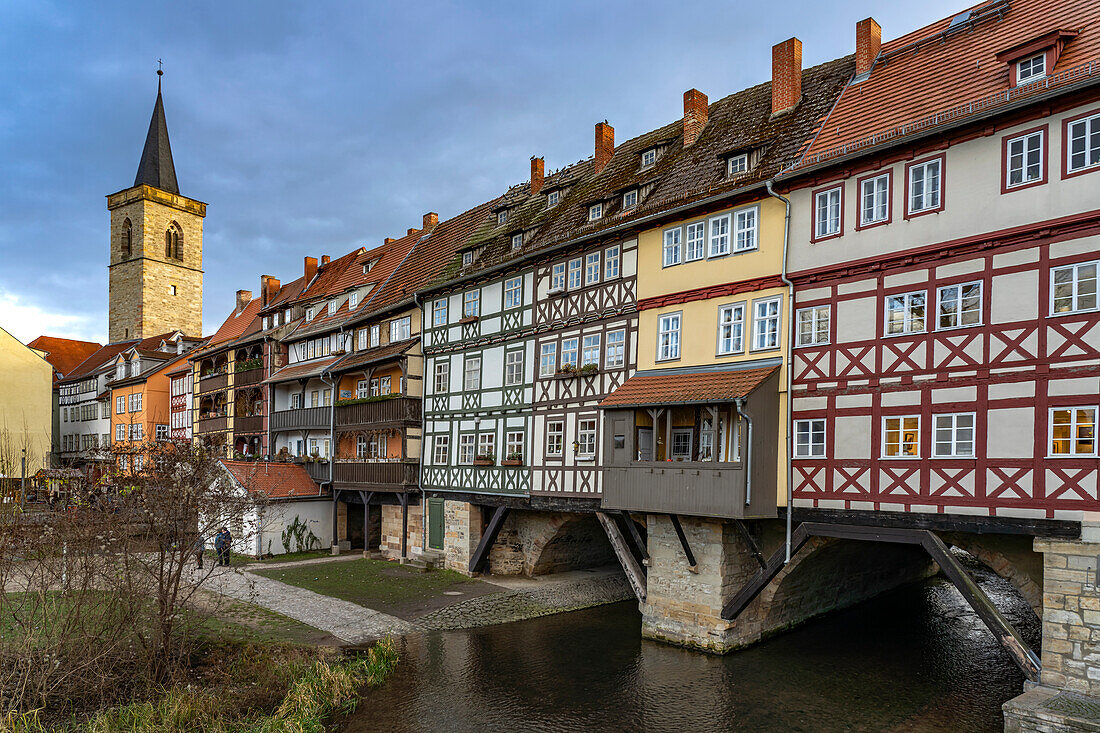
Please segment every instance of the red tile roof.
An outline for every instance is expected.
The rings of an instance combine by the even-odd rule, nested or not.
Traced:
[[[220,460],[223,465],[233,478],[250,492],[260,494],[270,499],[302,498],[323,496],[321,489],[301,466],[290,463],[268,462],[251,462]]]
[[[278,383],[300,378],[307,378],[319,375],[323,370],[344,357],[337,355],[326,359],[314,360],[304,363],[298,363],[283,368],[264,381],[265,384]]]
[[[102,347],[100,343],[81,341],[56,337],[40,336],[27,345],[31,348],[46,352],[46,359],[54,368],[56,381],[60,372],[61,377],[66,376],[87,358]]]
[[[872,147],[869,136],[901,137],[894,129],[919,122],[922,130],[937,124],[925,118],[1009,90],[1009,68],[1005,62],[996,60],[999,53],[1055,30],[1075,30],[1081,33],[1067,42],[1053,70],[1048,70],[1048,79],[1100,57],[1100,0],[999,0],[974,6],[973,27],[961,26],[945,34],[956,14],[884,44],[868,78],[845,89],[820,132],[808,149],[802,165],[813,164],[848,152],[843,146]],[[969,113],[964,110],[949,115],[943,122],[952,122]],[[988,111],[991,105],[984,105],[973,113]]]
[[[108,344],[97,350],[78,365],[60,381],[69,382],[84,378],[98,370],[116,358],[118,354],[142,342],[135,339]]]
[[[261,303],[260,298],[254,298],[239,312],[235,309],[230,313],[220,327],[208,341],[207,347],[215,346],[240,337],[257,324]]]
[[[619,388],[600,403],[601,408],[728,402],[747,396],[778,370],[778,366],[760,368],[690,373],[662,374],[642,374],[631,377]]]

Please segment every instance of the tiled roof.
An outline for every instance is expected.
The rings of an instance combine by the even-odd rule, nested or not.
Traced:
[[[167,359],[167,360],[150,369],[143,369],[138,375],[114,380],[109,383],[108,388],[115,389],[124,386],[141,383],[147,381],[149,377],[180,364],[186,363],[191,354],[188,352],[179,355],[163,353],[159,354]]]
[[[264,383],[278,383],[301,378],[307,378],[317,376],[329,366],[344,357],[337,355],[326,359],[314,360],[304,363],[298,363],[284,367],[270,377],[264,380]]]
[[[258,327],[261,302],[260,298],[253,298],[240,312],[235,307],[219,328],[209,339],[206,347],[215,347],[229,341],[233,340]]]
[[[600,403],[601,408],[731,402],[738,398],[745,397],[779,369],[778,365],[761,368],[669,374],[640,374],[633,376]]]
[[[31,348],[46,352],[46,359],[54,368],[56,382],[58,373],[63,377],[67,376],[83,361],[102,347],[100,343],[81,341],[57,337],[39,336],[27,345]]]
[[[322,491],[301,466],[292,463],[231,461],[222,459],[220,461],[233,478],[250,492],[260,494],[270,499],[306,498],[323,496]]]
[[[334,371],[341,372],[384,361],[404,353],[419,342],[418,337],[402,341],[391,343],[361,352],[357,352],[346,357]]]
[[[281,285],[275,296],[263,310],[266,312],[286,305],[299,297],[303,289],[307,285],[303,275],[287,284]]]
[[[118,354],[142,342],[135,339],[108,344],[97,350],[78,365],[61,381],[65,383],[85,378],[114,360]]]
[[[299,297],[303,299],[318,298],[341,292],[351,286],[355,279],[355,269],[362,276],[361,265],[359,259],[366,251],[361,247],[319,267],[316,275]]]
[[[847,86],[820,133],[808,150],[805,163],[813,163],[845,153],[844,146],[874,146],[868,136],[884,137],[889,130],[921,121],[932,115],[1009,90],[1009,64],[996,60],[999,53],[1055,30],[1081,31],[1066,43],[1054,69],[1048,71],[1048,78],[1100,57],[1100,0],[997,0],[972,7],[981,12],[973,24],[945,34],[956,14],[884,44],[867,80]],[[946,121],[955,121],[967,113],[948,115]],[[973,111],[987,111],[987,105]]]

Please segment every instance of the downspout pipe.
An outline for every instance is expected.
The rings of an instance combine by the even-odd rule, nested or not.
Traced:
[[[793,422],[792,417],[792,378],[793,340],[795,332],[794,303],[795,288],[793,283],[787,276],[788,255],[790,234],[791,208],[790,200],[774,191],[772,178],[764,182],[768,195],[785,203],[784,235],[780,277],[788,292],[787,297],[788,324],[785,375],[785,386],[787,399],[786,408],[786,438],[785,442],[786,454],[785,458],[786,472],[786,509],[785,564],[790,563],[792,550],[793,508],[793,471],[791,463]]]
[[[738,416],[746,423],[745,482],[745,505],[747,506],[751,503],[752,477],[753,435],[753,425],[751,416],[744,411],[745,397],[737,397],[734,402],[734,406]]]

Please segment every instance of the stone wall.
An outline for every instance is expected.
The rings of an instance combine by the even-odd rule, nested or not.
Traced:
[[[526,575],[531,576],[617,564],[616,560],[607,537],[593,515],[512,510],[507,518],[489,554],[489,572],[499,575]]]
[[[444,562],[447,569],[470,575],[469,564],[482,536],[482,513],[479,507],[466,502],[446,500],[444,504]]]
[[[381,540],[379,549],[387,558],[401,558],[402,507],[398,505],[381,505]],[[408,506],[408,512],[407,557],[421,554],[423,534],[423,511],[420,504],[410,502]],[[372,511],[379,509],[372,506]]]
[[[1041,684],[1061,689],[1100,697],[1100,584],[1096,573],[1100,556],[1100,542],[1046,540],[1037,538],[1033,547],[1044,556],[1043,636]]]

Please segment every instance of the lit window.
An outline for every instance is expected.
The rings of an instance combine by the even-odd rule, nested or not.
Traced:
[[[630,190],[623,194],[623,210],[634,208],[637,204],[637,198],[638,194],[637,190]]]
[[[886,297],[886,335],[892,335],[925,332],[926,298],[925,292],[913,292]]]
[[[945,329],[977,325],[981,324],[981,299],[982,289],[981,282],[973,282],[957,285],[945,286],[938,289],[937,329]]]
[[[517,233],[512,235],[511,242],[513,249],[520,249],[523,244],[523,237],[522,233]]]
[[[860,220],[861,226],[866,226],[887,221],[889,213],[889,190],[890,174],[884,174],[862,181],[860,185]]]
[[[593,221],[598,219],[602,217],[603,211],[603,203],[595,203],[597,204],[590,205],[588,217],[589,221]]]
[[[722,355],[740,353],[743,349],[744,307],[743,303],[719,307],[718,319],[718,335],[717,346],[718,354]]]
[[[506,223],[508,217],[507,210],[502,210],[497,213],[497,221],[498,225]]]
[[[1046,66],[1045,68],[1046,56],[1044,52],[1022,60],[1017,63],[1017,70],[1016,81],[1017,85],[1023,84],[1040,79],[1046,76]]]
[[[941,201],[941,159],[935,159],[912,166],[909,170],[909,205],[908,210],[911,214],[940,209]]]
[[[464,293],[463,300],[463,317],[478,317],[480,312],[480,289],[475,289]]]
[[[678,359],[680,355],[680,343],[681,313],[672,313],[659,316],[658,331],[657,360],[667,360]]]
[[[653,165],[655,163],[656,153],[656,149],[651,149],[643,152],[641,156],[641,162],[643,168]]]
[[[585,260],[585,281],[586,285],[598,284],[600,277],[600,265],[601,253],[598,251],[586,254]]]
[[[552,456],[560,456],[563,454],[564,442],[564,423],[560,419],[546,422],[546,454]]]
[[[1050,410],[1051,435],[1050,454],[1057,457],[1070,456],[1093,456],[1097,455],[1096,425],[1097,407],[1079,407],[1055,408]]]
[[[734,216],[735,248],[738,252],[751,250],[757,248],[757,209],[754,207],[736,212]]]
[[[619,246],[613,246],[605,250],[604,260],[605,264],[605,281],[619,277],[620,251]]]
[[[1043,179],[1043,131],[1040,130],[1011,139],[1006,144],[1006,179],[1005,183],[1007,188],[1033,183]]]
[[[580,456],[590,457],[595,455],[596,451],[597,420],[594,417],[578,420],[577,449],[576,454]]]
[[[1067,126],[1067,134],[1069,141],[1067,148],[1067,164],[1068,172],[1076,172],[1100,165],[1100,113],[1090,117],[1074,121]]]
[[[796,346],[809,346],[827,344],[829,339],[830,306],[817,306],[798,310],[796,314],[797,329]]]
[[[578,340],[576,337],[562,340],[561,361],[561,365],[563,369],[567,366],[576,368],[578,364]]]
[[[550,191],[547,195],[547,207],[552,208],[556,206],[559,202],[560,198],[560,192],[556,190]]]
[[[550,376],[554,374],[557,368],[556,359],[556,343],[545,343],[541,345],[540,362],[540,367],[539,372],[541,376]]]
[[[447,465],[449,458],[449,436],[445,435],[438,435],[433,437],[433,463],[436,465]]]
[[[794,458],[820,458],[825,456],[825,419],[810,419],[808,420],[796,420],[794,426],[795,432]]]
[[[624,365],[625,330],[616,330],[608,333],[606,346],[605,363],[605,368],[618,368]]]
[[[472,250],[468,250],[462,253],[462,264],[465,266],[471,265],[474,260],[474,253]]]
[[[522,303],[522,277],[515,277],[505,281],[504,296],[504,307],[507,309],[519,307]]]
[[[883,456],[889,458],[900,458],[919,457],[919,430],[920,420],[919,416],[903,416],[899,417],[886,417],[883,421]]]
[[[581,287],[582,283],[582,271],[583,261],[579,257],[569,261],[568,284],[570,289],[577,289]]]
[[[433,326],[444,326],[447,324],[448,316],[448,302],[446,298],[435,300],[433,304]]]
[[[740,154],[731,156],[727,160],[727,177],[733,177],[747,171],[748,167],[748,154]]]
[[[467,391],[475,391],[480,389],[481,379],[481,357],[466,356],[464,364],[464,389]]]
[[[462,465],[471,465],[474,459],[475,435],[466,434],[460,436],[458,463]]]
[[[933,454],[937,457],[974,457],[975,440],[974,435],[975,417],[973,413],[960,413],[939,415],[934,416]]]
[[[664,231],[663,240],[663,266],[667,267],[676,265],[681,263],[681,227],[675,227]]]
[[[592,334],[583,337],[581,362],[582,367],[590,365],[598,366],[600,359],[600,346],[601,338],[599,334]]]
[[[449,391],[449,360],[441,360],[436,361],[434,367],[434,393],[439,394],[445,393]]]
[[[820,239],[837,235],[841,233],[841,199],[842,189],[839,187],[824,191],[815,194],[815,237]]]
[[[552,266],[550,288],[553,291],[561,291],[565,289],[566,281],[566,263],[557,263]]]
[[[520,385],[523,381],[523,351],[517,350],[507,352],[506,361],[505,386],[511,386]]]
[[[1054,268],[1052,274],[1052,306],[1051,310],[1053,314],[1096,310],[1097,306],[1097,262],[1084,263]]]
[[[770,298],[765,300],[754,301],[753,341],[751,347],[755,350],[778,348],[779,344],[780,318],[780,298]]]

